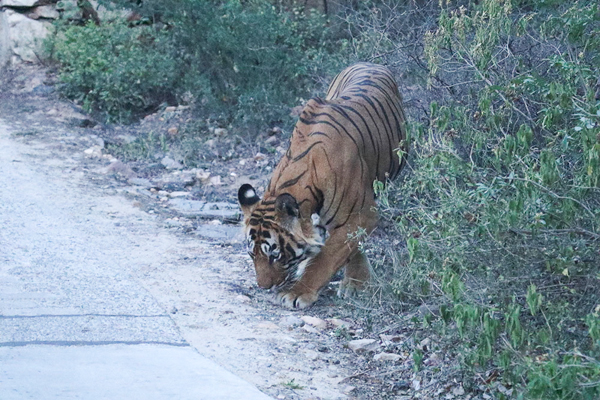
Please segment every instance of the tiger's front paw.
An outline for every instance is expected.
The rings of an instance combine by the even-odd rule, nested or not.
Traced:
[[[276,298],[284,307],[292,309],[303,309],[311,306],[318,298],[318,293],[311,293],[297,294],[293,292],[281,292],[277,294]]]

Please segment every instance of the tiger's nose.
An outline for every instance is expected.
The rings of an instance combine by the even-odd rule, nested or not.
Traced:
[[[268,276],[257,276],[257,283],[260,288],[265,289],[269,289],[273,287],[274,283],[272,278]]]

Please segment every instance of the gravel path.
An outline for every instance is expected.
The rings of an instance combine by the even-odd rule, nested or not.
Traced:
[[[248,383],[198,353],[183,337],[171,316],[136,276],[143,268],[159,268],[173,258],[168,250],[178,245],[176,240],[152,228],[143,214],[119,199],[81,191],[68,177],[72,171],[51,160],[51,168],[26,147],[10,139],[11,128],[0,121],[0,288],[0,399],[75,399],[231,399],[243,397],[257,400],[270,398]],[[125,223],[115,222],[114,215],[123,215]]]

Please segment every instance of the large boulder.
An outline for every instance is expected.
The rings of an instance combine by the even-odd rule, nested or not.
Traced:
[[[43,52],[43,41],[53,28],[51,23],[42,19],[36,20],[32,19],[10,8],[4,8],[0,10],[0,66],[4,66],[8,63],[31,62],[38,62],[44,57]],[[12,2],[17,2],[17,0],[9,0]]]

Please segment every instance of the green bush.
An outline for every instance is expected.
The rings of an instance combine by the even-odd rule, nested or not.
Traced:
[[[104,21],[102,26],[65,26],[56,37],[55,57],[61,65],[61,76],[67,96],[84,99],[89,109],[101,110],[112,116],[143,113],[163,102],[173,103],[195,101],[203,115],[212,114],[236,123],[240,126],[289,122],[289,109],[321,88],[316,78],[335,73],[343,63],[345,40],[332,40],[326,19],[318,13],[288,12],[277,9],[265,0],[245,2],[231,0],[211,2],[202,0],[167,1],[149,0],[135,10],[142,15],[142,21],[154,21],[152,25],[129,27],[122,21]],[[107,7],[114,3],[106,1]]]
[[[514,386],[521,397],[541,399],[591,399],[600,398],[600,349],[597,342],[600,295],[600,124],[600,13],[596,2],[555,2],[549,7],[537,1],[484,0],[477,3],[441,7],[437,28],[426,35],[424,51],[430,72],[429,85],[445,95],[430,103],[426,123],[411,124],[412,152],[408,177],[391,187],[375,186],[389,206],[384,214],[407,240],[407,252],[400,253],[390,289],[403,301],[434,301],[442,306],[440,321],[447,333],[461,337],[465,366],[477,370],[491,366],[500,370],[507,385]]]
[[[81,101],[86,109],[98,111],[109,117],[124,119],[150,110],[162,102],[171,100],[173,96],[171,88],[176,81],[176,64],[172,58],[165,56],[163,49],[166,38],[164,32],[158,32],[148,27],[141,27],[135,30],[130,29],[123,23],[119,22],[98,27],[92,24],[84,26],[70,26],[64,25],[55,38],[54,46],[54,56],[61,64],[60,79],[63,84],[62,89],[67,96]]]

